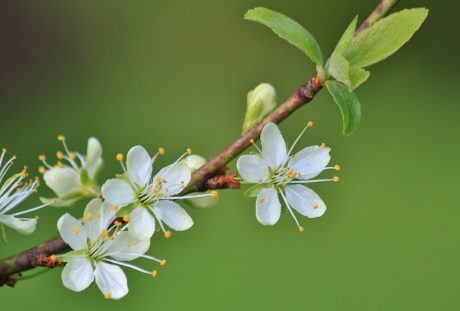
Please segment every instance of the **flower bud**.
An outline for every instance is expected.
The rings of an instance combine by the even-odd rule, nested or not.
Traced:
[[[271,85],[267,83],[261,83],[253,90],[248,93],[247,98],[247,108],[245,118],[243,125],[243,134],[258,123],[276,107],[276,92],[275,88]]]
[[[182,161],[182,162],[186,164],[192,172],[193,172],[202,166],[206,163],[206,159],[201,156],[193,154],[188,156]]]

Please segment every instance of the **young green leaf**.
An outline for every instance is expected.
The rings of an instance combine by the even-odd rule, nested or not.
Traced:
[[[351,66],[350,68],[349,66],[349,77],[351,85],[351,90],[355,89],[368,79],[370,72],[363,69],[355,66]]]
[[[345,55],[347,50],[350,45],[353,38],[353,35],[355,31],[357,23],[358,17],[359,16],[356,16],[349,25],[343,34],[335,48],[334,52],[336,52],[342,55]]]
[[[348,86],[351,90],[351,84],[349,74],[349,64],[347,60],[340,54],[337,52],[333,52],[326,64],[326,68],[327,72],[337,80]]]
[[[376,63],[386,58],[398,50],[401,46],[405,44],[419,28],[427,16],[428,10],[424,8],[417,8],[413,9],[406,9],[396,13],[392,14],[387,17],[382,19],[353,38],[346,54],[344,55],[352,66],[365,67]]]
[[[244,17],[247,20],[258,22],[267,26],[280,37],[301,50],[314,62],[317,64],[323,65],[323,57],[319,46],[315,39],[308,31],[295,21],[282,14],[259,6],[258,8],[252,9],[247,12]]]
[[[360,104],[358,99],[354,93],[349,91],[347,87],[339,82],[334,80],[328,80],[325,82],[328,90],[341,110],[343,121],[343,133],[346,135],[351,135],[357,128],[360,122],[361,116],[361,109]]]

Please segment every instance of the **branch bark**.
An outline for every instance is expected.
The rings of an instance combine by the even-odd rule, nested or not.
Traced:
[[[183,194],[195,191],[203,191],[208,189],[229,188],[238,188],[239,184],[234,178],[234,174],[225,175],[225,171],[224,167],[237,156],[250,146],[250,139],[258,139],[264,126],[269,122],[280,123],[300,107],[310,102],[323,87],[323,82],[320,77],[314,76],[305,83],[300,85],[287,100],[268,116],[258,124],[219,153],[207,163],[192,174],[191,180]],[[41,266],[52,268],[61,264],[53,259],[52,255],[58,254],[66,251],[70,248],[60,237],[56,237],[38,246],[26,250],[19,254],[11,256],[0,261],[0,286],[4,284],[13,287],[22,272]],[[399,0],[382,0],[370,15],[356,31],[355,36],[384,16]]]

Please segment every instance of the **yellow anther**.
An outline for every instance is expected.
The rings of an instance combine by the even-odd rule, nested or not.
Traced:
[[[312,208],[313,206],[313,209],[317,209],[319,207],[318,204],[314,203],[316,204],[313,204]]]
[[[60,168],[62,168],[64,166],[62,162],[58,161],[55,166],[55,167]]]
[[[39,155],[38,159],[41,161],[45,161],[46,160],[46,156],[42,154],[43,155]]]
[[[305,229],[303,228],[305,227],[301,226],[299,228],[299,232],[303,233]]]
[[[77,235],[79,233],[80,229],[78,227],[74,227],[72,230],[73,234]]]
[[[258,179],[257,181],[260,185],[263,181],[261,179]]]
[[[252,138],[248,141],[252,144],[256,143],[254,142],[256,141]]]
[[[167,238],[170,238],[172,234],[171,231],[168,230],[164,232],[164,236]]]
[[[7,149],[6,148],[2,148],[2,152],[5,153],[7,152]]]
[[[259,200],[260,203],[264,203],[265,200],[262,196]]]
[[[218,192],[214,190],[212,191],[211,191],[210,195],[213,197],[217,197],[218,196]]]
[[[75,152],[71,152],[70,151],[69,156],[71,159],[75,159],[76,157],[76,153]]]
[[[104,237],[108,238],[109,236],[109,234],[107,230],[105,229],[104,229],[101,231],[101,235]]]
[[[63,154],[61,151],[59,151],[56,153],[56,157],[60,160],[62,159],[64,155]]]
[[[122,153],[118,153],[116,156],[116,160],[121,161],[123,161],[124,157]]]
[[[39,173],[44,174],[46,171],[45,167],[41,166],[38,168]]]
[[[187,148],[186,152],[190,155],[191,153],[192,155],[192,149],[191,148]]]
[[[129,215],[124,215],[123,218],[124,223],[125,222],[129,222],[131,219],[130,215],[128,214]]]
[[[321,143],[320,147],[323,148],[323,149],[327,147],[325,143]]]
[[[40,217],[38,215],[34,217],[36,219],[34,220],[38,220],[36,221],[40,220]]]
[[[184,181],[180,181],[180,186],[182,189],[185,188],[185,182]]]
[[[56,255],[53,255],[49,256],[50,261],[52,262],[56,262],[57,260],[57,256]]]
[[[87,213],[89,214],[86,214],[85,219],[86,221],[90,221],[94,218],[93,217],[92,213]]]
[[[312,121],[308,121],[307,126],[310,127],[314,126],[314,122]]]
[[[340,179],[339,176],[334,176],[333,178],[333,182],[339,182]]]
[[[123,223],[120,221],[116,220],[114,223],[114,225],[118,227],[122,226]]]
[[[156,278],[154,277],[156,277],[158,273],[157,270],[153,270],[155,271],[152,271],[152,277]]]
[[[106,292],[104,295],[105,299],[109,300],[110,298],[111,300],[111,292]]]
[[[60,141],[65,141],[65,136],[63,135],[58,135],[57,139]]]
[[[131,248],[133,246],[132,242],[128,242],[127,244],[127,248]]]
[[[113,209],[116,213],[117,212],[119,208],[118,207],[117,205],[111,205],[112,211]]]
[[[162,266],[166,265],[167,261],[166,259],[162,259],[160,262],[161,267]]]
[[[339,165],[335,165],[334,167],[336,171],[340,171],[341,170],[341,166]]]
[[[161,147],[158,149],[160,155],[162,155],[166,152],[165,148]]]

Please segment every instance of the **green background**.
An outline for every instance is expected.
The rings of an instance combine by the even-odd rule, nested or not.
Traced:
[[[321,219],[300,218],[306,232],[300,235],[290,217],[283,217],[275,227],[265,227],[256,222],[254,200],[244,198],[241,191],[221,191],[220,204],[210,210],[189,210],[195,221],[194,227],[167,240],[159,234],[153,238],[150,254],[168,259],[168,265],[161,268],[149,262],[138,262],[142,267],[160,269],[157,279],[128,270],[130,294],[121,301],[105,301],[95,285],[82,293],[73,293],[62,286],[59,268],[37,278],[18,283],[16,288],[0,288],[1,309],[22,310],[32,307],[37,310],[141,310],[247,310],[460,310],[460,211],[458,203],[459,116],[458,3],[451,1],[403,1],[398,7],[428,6],[431,13],[419,33],[393,57],[371,68],[371,78],[357,92],[363,107],[363,120],[359,131],[351,137],[341,136],[341,118],[337,107],[325,91],[281,125],[287,141],[292,141],[308,119],[317,124],[302,140],[303,145],[326,143],[332,147],[333,162],[343,166],[340,184],[323,184],[313,187],[327,203],[328,211]],[[125,152],[134,144],[142,144],[152,152],[162,145],[168,150],[160,165],[173,161],[187,147],[210,158],[239,135],[245,108],[246,93],[260,82],[271,82],[277,89],[280,102],[314,73],[314,68],[301,53],[260,25],[242,20],[244,12],[256,6],[264,6],[280,11],[304,24],[317,38],[325,55],[330,52],[344,29],[357,13],[363,19],[373,8],[377,1],[358,0],[215,1],[2,1],[0,7],[0,143],[19,156],[17,171],[27,162],[35,174],[40,152],[52,156],[60,147],[55,136],[65,134],[72,149],[84,150],[88,136],[96,136],[103,142],[106,165],[104,177],[110,177],[121,170],[115,159],[116,152]],[[37,233],[27,237],[8,230],[9,244],[0,244],[0,257],[10,255],[56,235],[56,220],[66,210],[50,208],[39,213],[41,217]],[[24,205],[32,206],[39,201],[36,196]],[[70,212],[81,216],[80,206]],[[46,196],[50,192],[42,186],[41,193]]]

